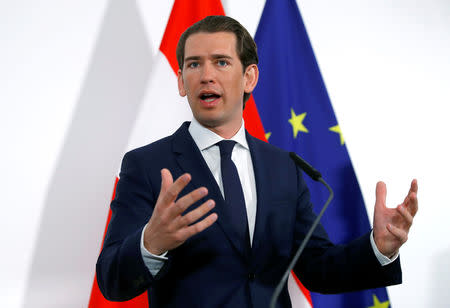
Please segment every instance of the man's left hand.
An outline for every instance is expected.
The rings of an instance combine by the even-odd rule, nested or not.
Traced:
[[[373,234],[376,246],[382,254],[390,258],[397,254],[401,246],[407,241],[409,230],[412,224],[414,217],[418,210],[418,206],[417,193],[418,189],[417,180],[414,179],[411,184],[408,194],[402,203],[395,208],[386,208],[386,185],[382,182],[378,182],[376,188],[376,199],[374,215]]]

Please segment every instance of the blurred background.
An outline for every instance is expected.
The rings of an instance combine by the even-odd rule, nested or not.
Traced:
[[[127,150],[150,142],[174,131],[181,121],[190,119],[187,103],[178,96],[175,77],[172,72],[173,84],[161,83],[159,46],[174,1],[152,1],[88,0],[71,1],[42,0],[38,1],[0,1],[0,138],[1,142],[0,181],[1,205],[0,302],[2,307],[68,307],[87,307],[115,178],[123,155]],[[365,200],[369,216],[372,221],[376,182],[383,179],[388,185],[388,206],[394,207],[404,199],[412,178],[417,178],[419,185],[419,210],[407,243],[401,250],[404,284],[387,288],[393,307],[448,307],[450,278],[450,210],[448,192],[449,157],[450,65],[450,3],[443,0],[417,1],[297,0],[298,4],[335,111]],[[256,30],[265,0],[222,0],[226,14],[239,20],[253,36]],[[161,116],[168,101],[178,104],[178,112]],[[164,100],[155,101],[155,91],[165,96]],[[142,131],[143,124],[159,129]]]

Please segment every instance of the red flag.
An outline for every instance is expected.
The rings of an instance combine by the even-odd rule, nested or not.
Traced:
[[[161,43],[160,50],[164,53],[176,75],[178,68],[178,64],[176,58],[176,46],[179,39],[184,30],[194,23],[210,15],[225,15],[220,1],[214,0],[209,0],[207,1],[175,1],[164,36]],[[244,111],[244,117],[246,128],[253,136],[262,140],[266,140],[264,133],[264,131],[253,97],[250,97],[246,104]],[[192,14],[185,14],[185,12],[194,12],[198,15]]]
[[[176,46],[179,38],[186,28],[190,26],[194,23],[210,15],[224,15],[224,11],[220,0],[199,0],[195,1],[189,0],[175,0],[165,31],[161,44],[160,50],[166,58],[172,69],[176,74],[178,67],[176,59]],[[147,291],[139,296],[129,301],[123,302],[112,302],[105,299],[101,293],[98,286],[96,276],[94,279],[88,308],[148,308],[148,302]],[[132,141],[131,144],[137,144],[143,140],[135,141],[143,136],[139,132],[135,132],[131,137]],[[106,223],[105,234],[111,215],[111,210]],[[176,83],[175,77],[172,81],[167,81]],[[114,187],[113,199],[114,198],[115,186]],[[147,139],[147,143],[151,141]]]
[[[148,300],[146,292],[143,294],[129,301],[123,302],[112,302],[105,299],[101,293],[98,286],[96,277],[95,275],[88,308],[148,308]],[[105,236],[107,227],[111,218],[111,211],[109,211],[107,222],[105,227],[104,234]],[[113,200],[115,196],[116,187],[118,180],[116,176],[112,198]],[[103,247],[104,235],[103,237],[102,245]]]
[[[196,1],[188,0],[175,0],[159,49],[173,72],[175,77],[178,69],[178,64],[176,58],[176,45],[182,33],[190,26],[194,23],[210,15],[224,15],[224,11],[220,0],[200,0]],[[89,303],[89,308],[148,308],[148,302],[147,291],[130,301],[122,302],[112,302],[105,299],[98,288],[96,276],[94,280]],[[262,140],[266,141],[264,130],[252,95],[247,102],[244,112],[244,118],[247,130],[254,136]],[[155,133],[148,139],[145,137],[149,134],[141,131],[152,131],[156,127],[142,127],[138,122],[130,139],[129,149],[152,141],[151,138],[160,135],[166,135],[170,133],[170,125],[165,125],[160,132]],[[163,62],[156,70],[157,77],[164,76],[164,72],[167,68]],[[175,120],[161,114],[159,117],[165,119],[176,127]],[[179,109],[179,106],[171,106],[179,113],[183,116],[185,111]],[[155,109],[150,106],[151,113],[151,117],[155,117]],[[111,211],[109,213],[105,229],[105,234],[111,215]],[[147,117],[145,108],[142,113],[143,118]],[[168,106],[169,102],[165,106],[165,110],[169,110],[172,108]],[[173,82],[177,83],[174,77]],[[158,85],[154,87],[158,90]],[[171,79],[166,82],[172,82]],[[167,96],[167,92],[163,95]]]

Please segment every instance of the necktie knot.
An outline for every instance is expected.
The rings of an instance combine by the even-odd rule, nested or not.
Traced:
[[[223,140],[217,143],[218,147],[219,145],[221,158],[227,157],[231,158],[231,155],[236,142],[232,140]]]

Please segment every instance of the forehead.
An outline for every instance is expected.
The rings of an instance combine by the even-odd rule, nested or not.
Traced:
[[[230,32],[217,32],[213,33],[200,32],[190,35],[187,39],[185,45],[185,52],[184,56],[185,58],[193,56],[207,56],[213,54],[223,54],[231,56],[237,57],[236,46],[236,38],[234,33]]]

